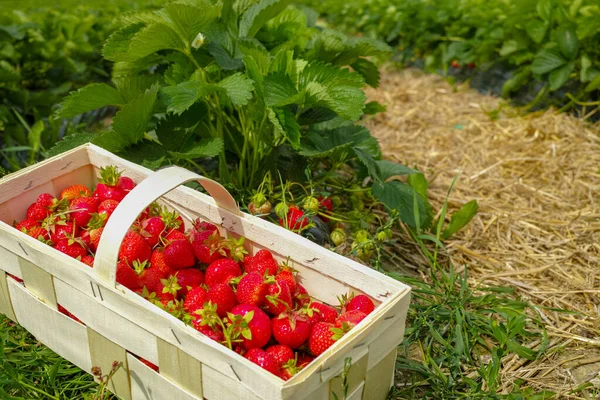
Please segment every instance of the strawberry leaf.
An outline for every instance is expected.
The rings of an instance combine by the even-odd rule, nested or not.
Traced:
[[[107,106],[114,105],[122,105],[125,101],[117,89],[103,83],[93,83],[78,90],[70,93],[68,97],[60,104],[60,108],[57,113],[57,117],[62,118],[71,118],[83,113]]]

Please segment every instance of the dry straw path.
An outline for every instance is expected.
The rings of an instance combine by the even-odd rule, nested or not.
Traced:
[[[503,105],[501,99],[482,95],[464,85],[454,88],[438,76],[426,75],[417,70],[385,73],[380,89],[369,91],[370,98],[386,104],[389,110],[367,123],[380,141],[386,157],[422,169],[430,181],[430,195],[437,206],[442,203],[453,179],[460,175],[451,195],[451,207],[477,198],[481,210],[469,227],[448,242],[456,266],[468,265],[473,283],[496,284],[515,287],[523,298],[545,308],[538,308],[547,325],[550,342],[548,355],[534,362],[515,358],[506,360],[503,367],[505,390],[518,378],[526,380],[531,386],[559,392],[559,398],[582,398],[568,395],[568,391],[584,382],[600,383],[600,211],[600,128],[571,116],[550,111],[519,116],[516,110]],[[570,309],[578,314],[557,313],[547,308]]]

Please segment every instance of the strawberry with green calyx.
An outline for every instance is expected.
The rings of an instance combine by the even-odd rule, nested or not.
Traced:
[[[39,204],[48,208],[52,208],[58,201],[52,194],[48,193],[41,193],[37,198],[35,202],[35,203]]]
[[[294,358],[280,365],[280,370],[278,376],[285,381],[289,380],[302,369],[298,366],[298,359]]]
[[[310,352],[316,357],[320,355],[333,345],[335,342],[343,337],[347,331],[347,327],[341,328],[336,328],[333,324],[325,322],[318,322],[313,326],[310,334],[308,343]]]
[[[178,270],[175,275],[177,278],[178,283],[181,287],[177,294],[178,298],[184,296],[192,289],[198,287],[204,283],[204,273],[198,269],[194,268],[189,268],[187,269]]]
[[[355,295],[357,296],[352,295],[348,300],[348,298],[344,299],[343,305],[346,312],[351,311],[357,310],[362,312],[367,315],[371,313],[375,308],[375,306],[373,302],[368,296],[364,295]]]
[[[70,218],[80,227],[86,226],[91,219],[94,213],[96,213],[98,208],[98,202],[95,198],[89,197],[80,197],[73,200],[72,201],[69,207]]]
[[[161,279],[160,281],[163,285],[162,290],[159,294],[160,297],[168,298],[172,297],[173,298],[177,298],[178,292],[182,289],[178,282],[177,276],[172,275],[165,279]]]
[[[135,261],[139,261],[141,262],[150,260],[151,254],[151,249],[140,234],[131,230],[127,232],[121,245],[119,253],[119,259],[125,261],[131,265]]]
[[[124,261],[120,261],[117,265],[116,278],[117,282],[131,290],[135,292],[141,290],[143,286],[141,280],[136,272]]]
[[[136,184],[135,183],[131,178],[123,176],[120,176],[118,182],[117,181],[117,186],[126,194],[135,188]]]
[[[244,357],[255,364],[268,371],[275,375],[279,375],[280,370],[277,362],[272,355],[265,351],[259,348],[253,348],[248,350]]]
[[[354,233],[355,240],[352,244],[352,250],[360,259],[364,261],[368,261],[373,255],[374,251],[374,246],[371,239],[369,232],[363,229],[358,231]]]
[[[175,230],[181,232],[185,232],[185,225],[183,220],[180,214],[176,211],[171,211],[164,205],[161,210],[160,216],[165,224],[165,228],[168,234],[170,231]]]
[[[147,288],[151,292],[162,293],[164,286],[162,280],[167,277],[163,274],[159,269],[155,267],[150,265],[148,261],[134,261],[132,265],[134,270],[139,276],[143,286]]]
[[[266,352],[272,355],[279,365],[281,367],[288,362],[295,359],[295,355],[293,350],[289,346],[278,344],[280,345],[272,345],[266,348]]]
[[[310,335],[311,331],[311,325],[308,321],[307,317],[303,312],[289,311],[281,314],[272,320],[272,325],[273,335],[279,344],[286,345],[293,349],[299,348],[301,346],[306,342]]]
[[[347,236],[344,230],[340,229],[334,229],[330,234],[330,239],[333,243],[335,246],[339,246],[346,242],[347,238]]]
[[[244,257],[244,268],[245,272],[257,272],[261,275],[275,275],[278,273],[279,267],[277,262],[270,251],[266,249],[261,249],[253,256],[248,255]]]
[[[333,307],[323,303],[317,302],[311,302],[309,305],[305,306],[312,325],[318,322],[322,322],[335,323],[339,315],[337,310]]]
[[[76,184],[68,187],[60,192],[60,196],[59,196],[61,200],[65,199],[69,202],[77,198],[82,197],[92,197],[92,191],[86,186],[80,184]]]
[[[108,166],[106,167],[102,167],[100,173],[101,176],[93,194],[94,197],[100,201],[111,200],[121,201],[125,196],[125,192],[121,188],[117,186],[121,175],[116,166]]]
[[[183,301],[175,300],[161,300],[161,308],[162,308],[169,313],[182,321],[190,326],[193,322],[193,317],[185,309],[183,305]]]
[[[42,227],[46,228],[50,235],[50,240],[55,243],[62,239],[67,238],[75,238],[80,236],[80,230],[78,225],[74,222],[66,220],[66,214],[58,218],[48,218],[42,223]]]
[[[228,240],[220,236],[218,230],[208,230],[200,231],[193,229],[190,233],[190,239],[193,249],[195,255],[201,263],[209,264],[217,260],[226,256],[227,241]]]
[[[54,248],[65,254],[66,254],[73,258],[81,258],[87,255],[87,251],[79,239],[62,239],[55,243]]]
[[[296,292],[293,295],[293,302],[294,308],[298,308],[307,305],[311,302],[311,299],[307,291],[301,284],[297,284]]]
[[[290,208],[286,203],[278,203],[275,207],[275,214],[281,219],[285,218],[287,215]]]
[[[192,324],[195,329],[209,338],[217,342],[221,343],[225,342],[225,337],[222,329],[219,325],[212,327],[208,325],[203,324],[203,318],[199,316],[192,316],[193,320]]]
[[[106,216],[106,220],[108,220],[114,211],[116,209],[120,202],[115,200],[110,199],[102,201],[99,205],[97,211],[100,215],[104,215]]]
[[[33,238],[43,242],[46,243],[50,240],[50,236],[48,231],[44,228],[36,225],[27,231],[27,235]]]
[[[248,254],[248,252],[244,246],[246,238],[242,236],[236,239],[232,237],[226,240],[227,246],[225,249],[226,257],[230,258],[237,262],[242,262]]]
[[[188,291],[184,301],[184,306],[188,312],[193,313],[198,310],[204,307],[205,302],[207,301],[207,289],[201,286],[197,286],[199,287],[195,287]]]
[[[269,202],[264,194],[260,192],[256,192],[253,196],[250,203],[248,205],[248,209],[252,215],[268,215],[271,211],[273,205]]]
[[[290,267],[286,264],[284,264],[279,273],[275,277],[276,280],[286,283],[290,291],[290,294],[295,293],[297,284],[296,279],[294,274],[295,270]]]
[[[211,287],[217,284],[228,284],[233,279],[242,275],[242,271],[237,263],[230,259],[223,258],[210,263],[205,272],[205,281],[208,286]]]
[[[240,340],[243,347],[247,349],[264,347],[269,341],[271,337],[271,322],[268,316],[258,307],[248,304],[239,304],[232,309],[227,318],[227,327],[224,332],[229,341]]]
[[[357,310],[352,311],[347,311],[338,317],[334,324],[337,328],[341,328],[347,326],[351,329],[352,328],[360,323],[368,315],[361,311]]]
[[[304,201],[302,206],[304,210],[313,214],[317,213],[319,209],[319,200],[312,196],[308,196],[310,197],[306,197]]]
[[[235,294],[233,290],[229,285],[222,283],[218,283],[209,287],[207,293],[207,301],[211,302],[217,306],[216,311],[219,317],[223,317],[234,308],[237,304],[237,299]]]
[[[263,306],[266,312],[272,315],[276,316],[291,309],[293,304],[292,296],[286,281],[274,279],[274,282],[268,285],[265,301]]]
[[[328,197],[320,196],[318,197],[319,205],[319,211],[320,209],[319,215],[321,218],[325,223],[329,223],[330,222],[330,218],[328,218],[332,215],[333,207],[333,203],[331,199]]]
[[[193,248],[190,242],[186,239],[182,239],[173,241],[166,245],[164,252],[164,259],[167,266],[173,269],[182,269],[191,267],[196,264],[196,260]]]
[[[151,259],[150,260],[150,264],[154,267],[158,268],[162,272],[165,277],[176,274],[176,270],[172,269],[165,264],[164,257],[164,248],[158,247],[152,251]]]
[[[266,278],[256,272],[250,272],[241,277],[238,284],[236,293],[237,301],[241,304],[251,304],[260,307],[265,302],[270,283],[275,281],[273,277],[268,277]]]
[[[34,220],[32,221],[40,222],[44,220],[52,214],[51,210],[47,207],[38,203],[34,203],[28,207],[27,212],[27,219]]]
[[[18,230],[24,233],[26,233],[32,228],[39,224],[38,223],[38,222],[34,220],[26,218],[26,219],[14,224],[14,227]]]
[[[138,220],[140,221],[151,217],[160,217],[161,211],[162,211],[162,207],[157,202],[153,202],[138,216]]]
[[[162,234],[165,232],[166,226],[162,218],[158,217],[151,217],[143,220],[142,219],[140,233],[144,238],[150,247],[153,248],[159,243]]]
[[[281,217],[279,222],[281,226],[285,227],[290,230],[294,232],[299,232],[306,228],[309,224],[309,220],[307,215],[301,210],[295,206],[289,206],[289,208],[285,220]]]

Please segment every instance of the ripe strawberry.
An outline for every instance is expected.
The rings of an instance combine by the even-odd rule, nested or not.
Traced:
[[[60,240],[66,238],[74,238],[79,236],[80,228],[73,223],[74,222],[62,220],[58,222],[50,225],[49,228],[50,238],[54,244]]]
[[[459,68],[460,66],[458,61],[457,60],[453,60],[451,65],[452,65],[453,68]]]
[[[50,239],[50,235],[46,229],[40,226],[34,226],[26,233],[30,236],[41,241],[46,241]]]
[[[294,293],[296,290],[296,279],[292,270],[288,269],[283,269],[285,270],[280,271],[275,277],[276,280],[285,282],[286,283],[290,291],[290,293]]]
[[[178,230],[172,230],[166,234],[165,238],[166,242],[170,242],[178,240],[187,240],[187,238],[184,233],[183,233]]]
[[[143,358],[139,357],[139,360],[145,365],[156,372],[159,372],[159,368],[158,366]]]
[[[190,238],[196,257],[203,263],[209,264],[214,261],[226,255],[225,248],[226,250],[227,240],[219,235],[219,232],[214,225],[210,224],[211,229],[213,226],[215,229],[200,230],[197,228],[192,229],[190,233]]]
[[[309,347],[310,351],[314,356],[318,356],[324,352],[343,336],[343,334],[337,331],[333,324],[325,322],[317,322],[312,328],[309,339]]]
[[[312,314],[312,318],[310,318],[312,324],[323,321],[323,322],[334,323],[338,317],[338,313],[335,308],[329,305],[323,303],[317,302],[311,302],[307,307],[313,310]]]
[[[297,366],[297,361],[295,358],[288,361],[282,365],[280,367],[280,371],[278,375],[282,380],[286,381],[290,379],[295,375],[302,369]]]
[[[164,276],[174,275],[176,271],[167,266],[164,260],[164,248],[156,248],[152,253],[151,257],[150,262],[152,266],[157,268],[163,272]]]
[[[278,266],[277,262],[273,257],[272,253],[266,249],[262,249],[253,256],[246,256],[244,259],[244,270],[249,273],[250,272],[257,272],[263,276],[267,273],[269,275],[276,275],[278,271]]]
[[[333,210],[333,203],[330,197],[319,196],[318,199],[320,207],[324,208],[325,209],[330,212],[334,211]]]
[[[55,205],[57,201],[52,194],[48,193],[43,193],[38,196],[38,197],[35,202],[36,203],[41,205],[47,208],[51,208]]]
[[[302,285],[298,284],[297,283],[297,288],[295,293],[293,294],[293,298],[294,306],[296,307],[300,307],[309,304],[311,301],[310,297],[307,291]]]
[[[78,319],[75,315],[70,312],[65,308],[62,305],[58,304],[58,311],[63,314],[74,320],[79,323],[85,325],[82,321]]]
[[[356,310],[361,311],[367,315],[373,311],[375,307],[373,302],[370,298],[365,295],[358,295],[351,298],[347,304],[345,308],[346,312]]]
[[[205,280],[206,284],[210,287],[220,283],[228,284],[231,280],[243,274],[239,266],[235,261],[228,259],[223,258],[212,262],[206,269]]]
[[[93,266],[95,259],[93,256],[89,255],[85,255],[85,256],[81,258],[81,262],[89,266],[89,267],[93,267]]]
[[[311,333],[311,325],[307,320],[305,316],[295,312],[290,313],[283,313],[273,319],[272,322],[273,335],[279,344],[288,346],[293,349],[297,348],[303,345],[309,337]]]
[[[54,248],[68,255],[73,258],[81,258],[87,255],[87,251],[79,242],[72,239],[60,239],[54,246]]]
[[[208,325],[202,325],[203,320],[201,316],[196,315],[192,323],[193,327],[201,333],[213,340],[219,342],[226,341],[221,327],[218,325],[212,327]]]
[[[124,198],[125,192],[121,188],[117,186],[120,177],[120,173],[116,166],[109,166],[107,167],[103,167],[100,172],[101,176],[94,192],[93,196],[100,201],[102,201],[110,199],[120,201]]]
[[[173,231],[178,231],[184,234],[185,230],[185,225],[183,220],[179,213],[175,211],[169,211],[166,207],[162,207],[159,214],[165,224],[166,228],[167,234]]]
[[[118,181],[117,185],[123,192],[127,193],[131,191],[136,185],[134,181],[130,178],[128,177],[121,176]]]
[[[272,315],[276,316],[292,308],[292,296],[287,285],[284,281],[276,280],[275,282],[270,284],[267,289],[266,301],[264,303],[265,310]]]
[[[233,326],[234,338],[238,338],[242,339],[242,345],[247,349],[264,347],[270,340],[272,331],[269,317],[258,307],[248,304],[239,304],[232,309],[229,318],[229,322]]]
[[[272,355],[275,360],[277,361],[279,366],[281,367],[289,361],[294,359],[295,357],[294,351],[288,346],[284,345],[272,345],[266,349],[266,352]]]
[[[102,215],[106,215],[106,219],[107,221],[118,205],[119,201],[108,199],[109,200],[105,200],[100,203],[97,210],[98,214]]]
[[[217,283],[209,288],[207,294],[206,301],[209,301],[216,305],[217,307],[216,311],[219,317],[223,317],[236,306],[237,302],[236,296],[233,290],[229,285],[222,283]]]
[[[35,220],[29,219],[28,218],[21,221],[15,225],[15,228],[25,233],[38,224]]]
[[[40,222],[47,218],[52,212],[47,207],[37,203],[34,203],[28,207],[27,212],[27,219]]]
[[[165,231],[165,225],[163,221],[160,217],[152,217],[142,221],[141,227],[142,229],[140,233],[144,238],[151,248],[155,247],[159,243],[161,234]]]
[[[187,239],[183,240],[176,240],[171,242],[165,247],[164,254],[164,258],[166,265],[173,269],[180,269],[192,267],[196,264],[196,259],[194,255],[193,247]]]
[[[300,370],[304,368],[310,364],[314,359],[314,357],[304,353],[299,353],[299,355],[297,361],[297,366]]]
[[[80,197],[72,200],[70,207],[69,205],[71,219],[75,222],[77,226],[82,227],[86,226],[92,217],[92,214],[97,212],[98,205],[98,201],[91,197]]]
[[[299,231],[307,226],[309,222],[308,217],[304,213],[304,212],[295,206],[289,206],[285,222],[281,217],[280,221],[280,225],[286,227],[287,225],[287,229],[294,231]]]
[[[141,290],[143,286],[138,274],[124,261],[119,261],[117,265],[116,278],[117,282],[124,286],[133,291],[137,291]]]
[[[192,268],[176,271],[176,275],[178,283],[181,287],[181,290],[178,292],[178,296],[184,296],[192,289],[198,287],[204,283],[204,273],[198,269]]]
[[[86,186],[79,184],[69,186],[69,187],[61,191],[60,195],[60,199],[65,199],[69,201],[73,200],[80,197],[89,197],[92,195],[92,191]]]
[[[203,308],[204,304],[207,300],[207,291],[203,287],[199,286],[191,289],[186,295],[184,303],[184,307],[189,313],[193,313],[197,310]]]
[[[119,259],[122,260],[131,265],[135,261],[145,262],[149,260],[151,255],[151,249],[140,234],[132,231],[128,231],[121,245],[119,253]]]
[[[237,299],[240,304],[251,304],[257,306],[261,306],[265,301],[269,285],[267,283],[264,277],[254,271],[243,276],[239,282],[236,294]]]
[[[162,271],[160,271],[157,267],[151,266],[148,267],[148,262],[142,262],[134,261],[133,266],[141,281],[142,287],[146,287],[150,293],[156,293],[160,296],[163,292],[164,286],[162,280],[166,278]]]
[[[246,358],[257,365],[273,374],[278,375],[279,373],[279,367],[277,362],[272,355],[265,351],[259,348],[252,348],[246,353],[245,358]]]
[[[101,236],[103,232],[104,228],[98,228],[96,229],[92,229],[88,231],[89,236],[90,240],[89,245],[88,245],[91,250],[95,252],[97,249]]]
[[[335,322],[335,326],[338,328],[342,328],[346,323],[349,328],[352,328],[358,324],[368,315],[363,312],[358,310],[351,311],[347,311],[338,318]]]

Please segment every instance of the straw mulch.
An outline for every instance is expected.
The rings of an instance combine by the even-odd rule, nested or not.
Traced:
[[[472,199],[478,199],[480,211],[470,225],[446,243],[456,266],[468,265],[473,283],[515,287],[522,298],[536,305],[547,326],[550,344],[546,355],[533,363],[515,357],[505,361],[503,368],[504,391],[509,391],[515,379],[523,379],[532,387],[559,392],[558,398],[583,398],[567,393],[584,382],[600,383],[600,243],[600,218],[596,197],[600,190],[600,126],[590,124],[571,115],[559,114],[552,110],[530,114],[523,114],[508,106],[500,99],[483,95],[463,85],[454,88],[439,76],[426,75],[416,69],[384,74],[380,88],[369,92],[369,97],[388,106],[387,112],[369,121],[368,126],[380,141],[385,157],[424,171],[430,182],[430,194],[436,209],[440,207],[454,178],[458,175],[458,180],[450,196],[450,206],[455,208]],[[573,314],[555,312],[549,308],[567,309],[577,313]]]

